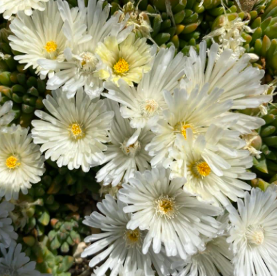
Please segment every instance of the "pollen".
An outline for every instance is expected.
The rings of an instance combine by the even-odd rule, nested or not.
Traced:
[[[175,201],[174,199],[167,196],[163,196],[156,200],[156,211],[160,216],[164,216],[168,218],[170,218],[174,217],[176,209],[175,206]]]
[[[73,123],[75,124],[72,124],[70,129],[71,131],[71,132],[75,138],[80,138],[83,134],[83,132],[81,126],[77,123]]]
[[[119,74],[123,74],[129,71],[129,65],[127,61],[125,59],[121,58],[120,58],[117,63],[113,66],[113,68],[115,72],[115,73]]]
[[[45,46],[45,48],[44,46],[45,50],[49,53],[52,53],[56,51],[57,49],[57,44],[53,41],[48,41]]]
[[[246,233],[246,237],[250,245],[255,246],[261,245],[264,241],[265,237],[264,235],[264,231],[261,227],[257,226],[249,226]]]
[[[134,229],[136,230],[128,230],[125,232],[125,236],[127,244],[132,245],[133,245],[139,242],[141,234],[140,233],[139,229]]]
[[[158,108],[158,104],[155,100],[151,99],[152,100],[147,100],[145,106],[145,108],[144,108],[147,113],[150,114],[154,113]]]
[[[18,159],[19,158],[17,158],[14,156],[10,156],[10,157],[6,159],[6,166],[10,169],[14,169],[18,167],[19,165],[20,167],[20,163]]]
[[[196,165],[196,168],[199,174],[204,177],[208,176],[211,172],[211,169],[208,164],[204,161],[201,162]]]
[[[192,125],[188,124],[183,124],[181,130],[181,132],[185,139],[187,138],[186,131],[186,130],[190,128],[190,129],[194,130],[193,129]]]

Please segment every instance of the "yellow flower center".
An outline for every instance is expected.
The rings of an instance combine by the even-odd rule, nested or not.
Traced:
[[[133,245],[139,242],[140,238],[140,234],[141,236],[139,229],[134,229],[136,230],[128,230],[126,231],[125,236],[127,244],[132,245]]]
[[[55,52],[57,49],[57,44],[53,41],[48,41],[45,46],[46,47],[44,47],[47,52],[50,53]]]
[[[187,138],[186,131],[188,128],[192,129],[193,131],[193,129],[192,125],[188,124],[183,124],[181,128],[181,132],[185,139]]]
[[[147,100],[145,106],[145,108],[144,108],[146,112],[151,114],[155,112],[158,108],[158,104],[155,100],[151,99],[152,100]]]
[[[122,151],[127,155],[135,156],[136,155],[139,150],[140,152],[141,147],[139,141],[136,141],[135,143],[128,146],[126,145],[127,143],[127,141],[124,141],[124,142],[121,146]]]
[[[114,71],[118,74],[123,74],[129,71],[129,65],[127,61],[125,59],[121,58],[120,58],[117,63],[113,66]]]
[[[250,245],[260,245],[264,242],[264,238],[265,238],[263,229],[260,227],[254,227],[250,226],[247,231],[246,234],[247,239]]]
[[[164,216],[168,218],[170,218],[174,217],[176,209],[175,206],[175,201],[174,199],[167,196],[163,196],[156,200],[156,211],[159,215]]]
[[[209,175],[211,173],[211,169],[208,164],[204,161],[201,162],[196,165],[196,168],[198,172],[200,175],[205,177]]]
[[[73,123],[75,124],[72,124],[70,129],[71,131],[71,132],[75,138],[81,138],[83,134],[83,132],[81,126],[77,123]]]
[[[10,157],[6,159],[6,166],[10,169],[14,169],[19,166],[20,166],[20,162],[19,162],[18,158],[17,158],[14,156],[10,156]]]

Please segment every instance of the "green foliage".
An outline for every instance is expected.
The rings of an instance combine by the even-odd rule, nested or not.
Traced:
[[[267,73],[273,76],[277,74],[277,0],[272,0],[265,6],[261,1],[249,14],[250,19],[249,26],[255,31],[252,33],[244,34],[247,38],[244,46],[247,52],[257,54],[259,57],[259,59],[254,65],[261,69],[266,69]]]
[[[262,141],[260,149],[262,153],[260,158],[254,158],[254,165],[253,170],[257,175],[257,177],[262,179],[267,182],[271,183],[277,180],[277,104],[271,104],[268,108],[268,114],[261,117],[265,120],[265,125],[260,128],[259,133]]]
[[[42,101],[48,93],[46,89],[46,81],[40,79],[32,68],[24,69],[25,65],[21,64],[14,60],[14,56],[16,54],[10,47],[8,37],[11,33],[8,29],[0,29],[0,52],[6,55],[5,59],[0,60],[0,92],[2,95],[0,105],[7,101],[12,100],[13,102],[13,109],[16,113],[16,117],[14,123],[18,123],[24,127],[29,127],[32,119],[34,118],[34,111],[44,108]]]

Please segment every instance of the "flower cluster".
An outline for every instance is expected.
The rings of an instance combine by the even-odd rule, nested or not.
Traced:
[[[176,52],[175,47],[159,48],[148,39],[151,28],[138,32],[140,23],[147,24],[135,12],[119,11],[110,17],[110,6],[101,0],[78,0],[78,7],[71,8],[66,0],[22,1],[14,8],[5,0],[0,6],[5,18],[17,14],[10,24],[11,34],[9,38],[11,48],[19,54],[14,57],[27,68],[32,67],[41,79],[46,79],[49,93],[43,101],[45,110],[36,110],[31,130],[12,123],[15,115],[12,110],[12,102],[7,102],[0,107],[0,214],[0,275],[36,276],[40,274],[21,250],[21,245],[14,243],[17,237],[8,214],[14,209],[9,200],[17,199],[20,193],[26,195],[33,184],[40,182],[44,169],[45,159],[56,163],[59,168],[66,167],[70,170],[81,168],[86,174],[94,167],[101,166],[96,175],[96,179],[109,194],[97,205],[98,210],[85,217],[84,224],[102,231],[88,236],[85,240],[89,244],[82,253],[83,259],[92,256],[89,264],[96,276],[112,275],[183,276],[188,275],[212,276],[219,275],[228,276],[277,275],[277,267],[275,262],[277,241],[277,189],[271,186],[264,192],[249,185],[249,180],[255,179],[255,174],[249,171],[254,162],[243,138],[266,123],[259,117],[248,115],[240,111],[256,108],[271,101],[272,96],[265,93],[269,86],[260,84],[265,72],[251,65],[251,56],[240,51],[241,41],[234,43],[241,32],[228,33],[226,29],[211,33],[210,37],[222,35],[222,45],[213,42],[208,50],[206,41],[201,42],[198,53],[192,46],[187,56]],[[226,26],[231,30],[245,25],[238,20]]]

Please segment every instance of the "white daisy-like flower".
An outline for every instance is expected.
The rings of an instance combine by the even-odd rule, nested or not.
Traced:
[[[142,246],[143,254],[147,253],[152,244],[154,253],[159,253],[164,244],[167,256],[175,256],[178,254],[182,259],[186,259],[189,255],[194,254],[199,250],[204,250],[205,246],[203,238],[210,238],[215,237],[221,224],[212,217],[221,213],[220,209],[207,203],[198,201],[196,197],[183,191],[182,187],[185,182],[185,178],[176,178],[171,181],[169,179],[170,171],[160,167],[160,169],[152,169],[152,171],[146,171],[142,174],[138,172],[134,172],[134,178],[129,178],[129,184],[123,184],[123,188],[119,190],[118,199],[130,205],[123,208],[125,213],[133,213],[130,221],[127,225],[127,229],[134,230],[138,228],[142,230],[148,230]]]
[[[126,25],[128,26],[132,26],[133,27],[133,31],[136,35],[136,37],[145,37],[151,40],[151,36],[150,34],[153,30],[148,16],[148,12],[138,10],[138,5],[135,6],[134,1],[129,1],[123,6],[122,11],[123,12],[120,17],[121,22],[122,21],[127,17],[127,21]]]
[[[66,39],[62,31],[62,28],[64,23],[58,9],[57,1],[50,0],[46,5],[45,11],[34,11],[31,17],[26,16],[23,12],[19,12],[16,18],[10,23],[10,28],[14,35],[10,35],[9,37],[11,48],[23,54],[15,56],[15,60],[17,60],[21,63],[26,63],[25,69],[31,66],[40,73],[41,77],[45,78],[49,70],[45,70],[38,65],[37,61],[40,59],[47,59],[59,61],[63,61],[64,59],[63,52],[65,48]]]
[[[32,9],[43,11],[45,8],[45,2],[47,2],[50,0],[12,0],[14,1],[8,0],[1,0],[0,3],[0,13],[4,13],[3,16],[6,19],[10,19],[11,16],[16,14],[20,11],[24,11],[24,13],[28,16],[32,15],[33,11]]]
[[[143,171],[150,168],[150,160],[151,158],[145,150],[145,146],[150,142],[153,136],[152,132],[150,130],[144,129],[140,131],[131,128],[130,123],[128,119],[123,119],[120,113],[118,103],[108,100],[107,101],[110,110],[113,110],[115,114],[110,133],[110,142],[107,146],[107,150],[105,153],[105,158],[101,164],[108,163],[98,171],[96,177],[98,182],[103,181],[103,185],[110,185],[115,186],[122,182],[127,182],[129,178],[133,176],[134,171]]]
[[[14,228],[12,225],[12,219],[8,217],[10,212],[13,211],[14,207],[14,205],[9,202],[5,201],[2,201],[0,204],[0,244],[2,244],[5,248],[9,247],[12,241],[17,239],[18,235],[15,233]]]
[[[119,201],[117,201],[108,194],[103,201],[97,204],[98,209],[102,213],[94,212],[89,216],[85,217],[84,224],[95,228],[100,228],[103,233],[97,234],[93,234],[85,238],[85,242],[92,242],[92,244],[85,249],[81,256],[84,257],[94,255],[89,264],[90,267],[94,267],[102,261],[104,262],[93,271],[98,276],[103,276],[110,268],[112,276],[116,276],[119,274],[119,270],[124,271],[124,275],[135,275],[138,269],[143,270],[145,276],[154,276],[155,272],[152,268],[153,264],[159,276],[169,275],[167,268],[171,265],[163,254],[154,254],[151,250],[146,254],[142,254],[141,249],[145,233],[138,228],[131,230],[126,227],[127,224],[131,218],[131,214],[125,214],[122,209],[127,205]]]
[[[0,198],[5,197],[8,201],[12,198],[17,199],[20,191],[24,194],[28,194],[28,189],[34,184],[39,182],[44,172],[44,159],[41,155],[39,147],[32,142],[31,134],[28,134],[28,130],[19,126],[15,126],[8,128],[4,131],[0,132],[0,177],[1,181],[0,186]]]
[[[156,56],[151,71],[144,75],[137,87],[131,87],[123,81],[119,81],[119,86],[109,82],[104,84],[105,88],[110,92],[105,94],[105,96],[117,102],[121,103],[121,113],[124,118],[129,118],[130,120],[131,127],[136,128],[142,128],[149,125],[153,125],[157,117],[159,117],[166,106],[162,91],[165,89],[171,91],[179,85],[179,79],[184,75],[184,68],[185,58],[182,53],[178,53],[175,57],[175,48],[171,47],[170,49],[160,49],[159,53]]]
[[[239,133],[235,133],[230,131],[226,131],[212,125],[208,130],[205,136],[200,135],[194,140],[192,129],[186,130],[186,140],[181,134],[177,135],[175,146],[170,152],[170,156],[174,161],[170,162],[171,177],[184,177],[188,180],[184,185],[184,190],[195,194],[199,195],[201,199],[212,202],[213,204],[226,206],[230,203],[229,199],[236,202],[238,198],[245,195],[245,190],[250,190],[251,186],[241,180],[250,180],[255,178],[255,174],[247,171],[253,164],[253,160],[248,151],[242,149],[244,142],[239,139]]]
[[[211,240],[206,243],[206,247],[204,251],[199,252],[189,257],[188,260],[176,262],[174,265],[183,266],[176,275],[181,276],[233,276],[233,267],[231,263],[232,257],[232,251],[229,250],[229,246],[226,241],[226,237],[222,236]]]
[[[108,148],[103,144],[109,141],[108,134],[114,113],[108,110],[103,100],[99,100],[94,103],[84,92],[82,88],[77,91],[76,97],[69,99],[66,97],[66,93],[62,93],[58,90],[52,92],[52,96],[48,95],[43,102],[50,114],[38,110],[34,113],[42,120],[32,120],[33,127],[32,134],[35,144],[42,144],[41,148],[41,152],[45,152],[46,159],[51,158],[51,160],[57,162],[58,167],[67,166],[70,170],[82,167],[83,171],[88,172],[91,166],[99,165],[104,158],[103,152]]]
[[[231,99],[221,101],[220,98],[225,90],[214,88],[211,92],[209,83],[206,83],[200,90],[197,85],[192,91],[181,89],[175,89],[173,93],[164,90],[164,96],[167,108],[163,113],[163,117],[151,128],[155,135],[151,142],[146,147],[146,149],[153,158],[151,161],[152,166],[156,166],[158,164],[163,164],[166,168],[168,165],[168,155],[174,145],[177,135],[181,134],[186,140],[186,130],[191,129],[195,138],[199,135],[205,134],[208,128],[213,124],[225,129],[236,129],[240,128],[240,132],[245,132],[244,124],[246,124],[248,128],[257,128],[265,122],[262,119],[249,116],[242,114],[229,112],[233,104]],[[247,118],[243,121],[245,115]]]
[[[219,44],[219,51],[222,52],[226,49],[232,49],[234,57],[239,57],[244,54],[245,50],[242,44],[246,41],[242,37],[242,33],[245,32],[249,33],[253,33],[253,31],[248,25],[249,21],[244,21],[238,16],[234,20],[229,20],[229,15],[225,14],[220,17],[220,22],[219,27],[208,34],[202,39],[212,39],[213,42],[215,37]]]
[[[197,85],[200,89],[207,83],[209,83],[209,93],[210,95],[215,88],[224,89],[218,101],[232,100],[233,102],[232,109],[238,109],[242,110],[248,108],[254,108],[258,107],[262,104],[270,101],[272,97],[271,95],[264,95],[264,91],[268,89],[266,85],[261,85],[261,80],[264,75],[264,71],[254,67],[249,62],[251,58],[247,53],[240,58],[233,57],[233,50],[227,49],[220,53],[218,44],[213,43],[209,50],[207,59],[206,48],[206,42],[201,42],[200,47],[199,56],[191,46],[190,55],[186,60],[185,69],[185,76],[181,83],[181,88],[184,88],[188,93],[192,93]],[[262,123],[262,119],[238,113],[234,115],[239,119],[237,125],[243,125],[242,134],[249,133],[252,131],[252,124],[256,119],[256,124]],[[247,125],[247,118],[250,123],[250,126]]]
[[[259,275],[268,276],[277,275],[277,266],[276,262],[277,254],[277,242],[276,238],[277,234],[277,187],[273,184],[264,192],[258,188],[252,188],[251,193],[246,193],[244,201],[238,199],[238,210],[231,205],[228,208],[231,224],[230,237],[226,240],[231,243],[235,255],[233,261],[235,267],[234,272],[234,276],[246,276]]]
[[[156,47],[150,45],[146,43],[146,38],[136,38],[134,33],[132,31],[125,40],[119,43],[117,38],[113,36],[109,36],[105,38],[103,44],[101,41],[98,45],[96,49],[96,54],[100,57],[102,62],[103,62],[102,69],[99,69],[99,77],[104,80],[109,80],[113,82],[118,85],[118,80],[123,79],[129,86],[133,86],[133,83],[139,83],[144,73],[150,72],[153,57],[156,51]]]
[[[95,52],[99,42],[104,42],[105,38],[111,35],[115,37],[118,43],[121,43],[131,31],[131,28],[125,28],[125,22],[119,22],[119,14],[108,19],[111,6],[107,5],[103,8],[104,1],[89,0],[88,7],[85,7],[84,0],[78,1],[79,8],[70,9],[69,5],[66,1],[58,0],[58,4],[59,10],[64,21],[65,21],[63,31],[67,41],[68,48],[64,51],[65,61],[61,62],[57,61],[43,60],[37,61],[41,67],[48,70],[55,70],[54,76],[49,79],[47,83],[47,89],[54,90],[60,87],[67,93],[68,97],[73,97],[79,88],[84,87],[86,93],[92,98],[98,97],[103,90],[103,85],[98,72],[102,64],[100,57]]]
[[[197,252],[197,253],[191,256],[187,260],[177,259],[179,258],[172,259],[173,262],[172,267],[176,267],[179,272],[175,275],[182,276],[232,276],[234,268],[232,264],[233,252],[229,248],[229,246],[226,240],[227,238],[227,231],[229,227],[228,214],[222,216],[217,219],[222,222],[222,227],[218,233],[218,237],[211,239],[206,240],[205,250]]]
[[[9,247],[9,249],[5,249],[5,248],[1,243],[0,246],[0,275],[7,276],[18,276],[16,275],[25,276],[41,276],[42,274],[36,270],[35,269],[36,264],[34,261],[30,262],[30,258],[26,256],[25,252],[21,252],[22,250],[22,245],[20,244],[16,244],[14,241]]]
[[[15,116],[15,114],[12,110],[13,102],[11,101],[7,101],[1,106],[0,104],[0,128],[3,127],[4,127],[11,123]],[[0,94],[0,102],[2,97],[1,94],[0,92]]]

